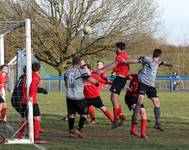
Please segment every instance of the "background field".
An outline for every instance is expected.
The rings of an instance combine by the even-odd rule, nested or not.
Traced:
[[[48,96],[40,95],[38,99],[40,106],[43,121],[42,126],[46,132],[42,134],[42,138],[47,140],[48,144],[42,146],[49,150],[94,150],[98,149],[105,150],[124,149],[134,150],[138,149],[143,150],[189,150],[189,108],[188,110],[189,102],[189,94],[185,92],[172,94],[163,92],[159,94],[161,99],[162,120],[162,124],[166,132],[161,132],[153,129],[154,122],[153,109],[150,100],[145,99],[145,106],[147,110],[148,118],[148,133],[149,139],[147,140],[133,137],[129,135],[130,125],[130,118],[131,114],[126,107],[125,103],[124,105],[123,95],[121,95],[120,99],[122,103],[124,114],[126,114],[127,118],[126,126],[121,127],[117,129],[111,130],[111,124],[99,110],[96,111],[96,116],[98,124],[94,126],[90,124],[83,130],[85,137],[84,139],[74,138],[69,138],[67,132],[67,122],[62,119],[66,115],[66,110],[65,95],[62,93],[50,93]],[[0,145],[0,150],[32,150],[37,149],[34,145]],[[18,124],[19,116],[12,108],[13,107],[9,106],[8,119],[11,120],[13,126],[16,126]],[[111,104],[109,100],[109,92],[104,92],[102,95],[105,104],[112,112],[112,108]]]

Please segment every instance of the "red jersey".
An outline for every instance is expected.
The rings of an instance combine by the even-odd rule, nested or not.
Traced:
[[[32,81],[30,86],[29,95],[31,97],[33,97],[33,104],[36,104],[37,102],[37,90],[39,85],[40,79],[40,77],[38,73],[34,72],[32,72]],[[27,103],[27,91],[26,80],[23,80],[23,90],[22,103]]]
[[[84,94],[86,98],[94,98],[100,96],[101,90],[102,92],[103,84],[111,84],[110,82],[105,79],[101,78],[105,76],[104,74],[99,75],[98,73],[94,72],[92,72],[91,75],[91,77],[95,79],[99,82],[99,86],[98,87],[91,83],[87,81],[85,81],[84,86]]]
[[[129,64],[120,63],[115,67],[113,68],[113,72],[116,72],[114,73],[119,74],[126,77],[129,71]],[[116,55],[115,61],[120,62],[118,61],[124,60],[128,60],[128,56],[126,52],[124,51],[120,51],[122,52],[118,52],[117,57]]]
[[[138,74],[134,74],[130,75],[133,79],[130,81],[129,88],[133,91],[127,90],[126,95],[127,96],[137,96],[138,82],[139,84],[138,79]]]
[[[0,74],[0,93],[2,93],[2,90],[5,86],[6,88],[7,80],[7,75]]]

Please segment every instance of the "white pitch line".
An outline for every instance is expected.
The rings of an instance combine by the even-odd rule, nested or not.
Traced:
[[[33,144],[35,147],[41,150],[48,150],[43,146],[41,146],[37,144]]]
[[[171,117],[180,118],[181,119],[185,119],[189,120],[189,117],[182,116],[172,115],[167,115],[165,116]]]

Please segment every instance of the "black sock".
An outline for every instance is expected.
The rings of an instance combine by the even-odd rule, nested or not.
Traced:
[[[80,131],[82,129],[85,123],[86,119],[86,118],[81,116],[79,121],[79,125],[78,126]]]
[[[156,125],[160,125],[160,107],[154,107],[154,112],[156,123]]]
[[[74,127],[75,118],[69,118],[68,116],[68,121],[69,131],[72,131]]]

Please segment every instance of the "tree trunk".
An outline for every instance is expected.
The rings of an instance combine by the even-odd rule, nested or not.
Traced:
[[[59,80],[59,92],[63,92],[61,90],[61,83],[62,83],[60,78]],[[62,76],[62,72],[61,69],[57,68],[58,74],[60,76]]]

